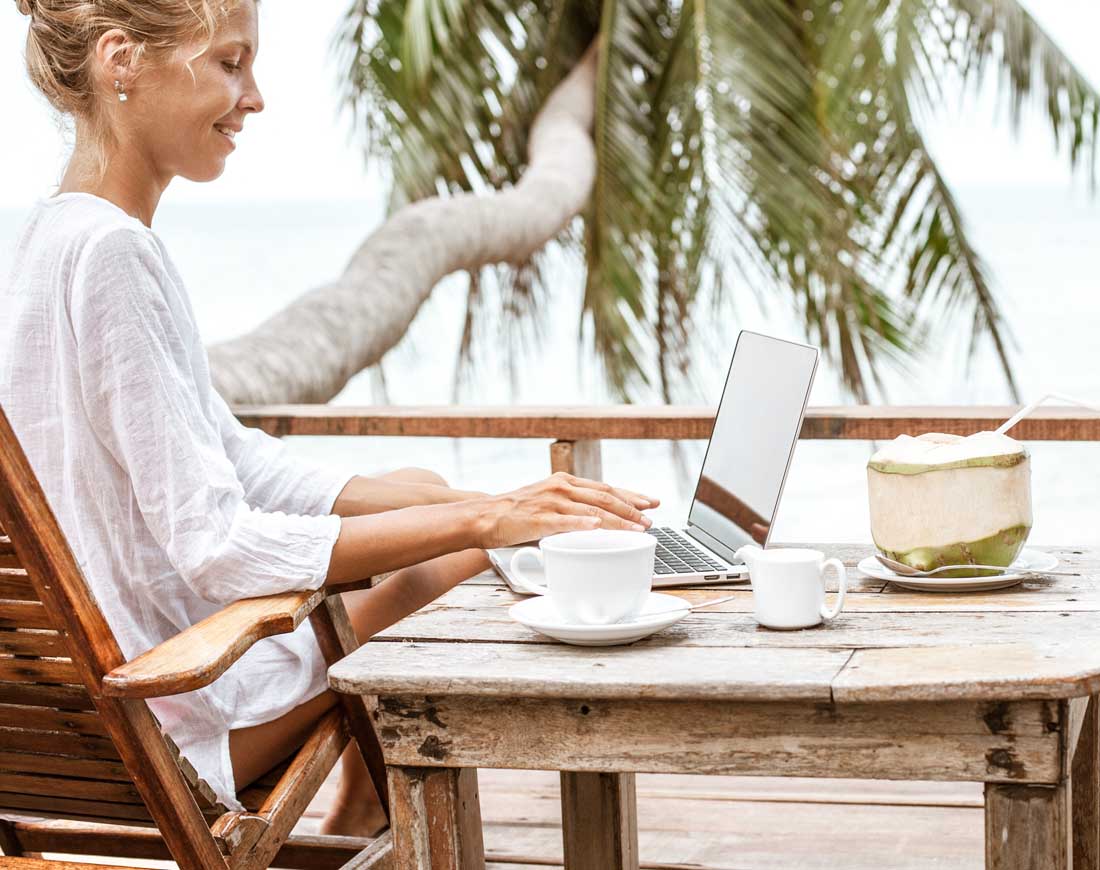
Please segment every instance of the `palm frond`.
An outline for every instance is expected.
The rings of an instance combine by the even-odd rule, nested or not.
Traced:
[[[1013,394],[1012,339],[987,268],[969,237],[962,213],[923,140],[917,119],[937,110],[958,81],[970,89],[996,71],[1017,124],[1028,100],[1036,101],[1071,166],[1095,172],[1100,96],[1016,0],[522,0],[352,0],[336,42],[343,71],[344,98],[370,152],[388,160],[401,200],[514,184],[525,169],[527,132],[546,95],[576,62],[597,31],[601,45],[594,136],[598,159],[595,193],[580,225],[563,234],[555,251],[585,257],[587,270],[579,339],[596,350],[609,386],[624,399],[691,395],[699,308],[706,301],[717,311],[741,292],[754,291],[766,306],[792,306],[854,395],[864,399],[881,390],[883,370],[917,360],[940,319],[966,314],[972,351],[990,340]],[[524,265],[486,270],[470,287],[455,389],[470,375],[481,334],[510,346],[509,365],[538,342],[550,295],[543,256]]]

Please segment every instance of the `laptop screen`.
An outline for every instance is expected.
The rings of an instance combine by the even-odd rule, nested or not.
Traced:
[[[747,543],[766,544],[798,435],[817,363],[818,351],[812,347],[744,331],[739,335],[689,516],[692,532],[704,531],[708,545],[724,544],[732,560],[734,550]]]

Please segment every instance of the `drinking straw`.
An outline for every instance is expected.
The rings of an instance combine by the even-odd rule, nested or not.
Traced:
[[[1076,405],[1100,412],[1100,404],[1088,402],[1061,393],[1050,393],[1024,407],[994,431],[998,434],[1004,434],[1029,415],[1040,405],[1050,399],[1057,399],[1068,404]]]

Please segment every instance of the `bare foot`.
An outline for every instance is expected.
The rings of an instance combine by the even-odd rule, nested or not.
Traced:
[[[338,800],[324,819],[320,829],[322,835],[365,837],[374,837],[381,833],[387,825],[387,820],[381,806],[372,794],[370,800],[342,801]]]

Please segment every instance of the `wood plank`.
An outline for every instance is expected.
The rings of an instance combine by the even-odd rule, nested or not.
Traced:
[[[759,626],[752,615],[749,599],[739,596],[738,601],[690,614],[658,633],[618,650],[630,653],[665,648],[667,658],[677,657],[692,647],[736,647],[761,650],[822,648],[851,650],[924,647],[928,648],[1029,643],[1048,644],[1051,639],[1095,636],[1100,630],[1100,612],[1056,609],[1018,612],[920,611],[894,611],[854,606],[830,622],[802,631],[770,631]],[[494,644],[511,646],[544,645],[552,641],[510,618],[508,609],[514,601],[506,599],[491,607],[477,608],[431,607],[413,614],[376,635],[372,641],[434,643],[449,643],[454,656],[467,656],[466,645]],[[980,671],[983,661],[966,657],[955,664]],[[1100,657],[1091,654],[1070,669],[1085,668]],[[736,593],[710,592],[712,598]],[[722,610],[726,606],[750,608],[745,610]],[[1059,657],[1077,657],[1067,649]],[[504,655],[520,656],[514,649]],[[863,595],[863,599],[886,596]]]
[[[737,805],[746,803],[876,805],[886,806],[984,808],[983,783],[829,778],[733,776],[678,774],[636,774],[636,790],[639,807],[654,803],[695,805],[713,807],[705,812],[738,813]],[[553,771],[486,769],[479,769],[480,792],[487,819],[489,807],[500,808],[514,801],[516,814],[527,812],[517,803],[525,800],[556,805],[560,796],[560,776]]]
[[[394,863],[392,832],[387,831],[357,855],[342,866],[339,870],[392,870]]]
[[[80,758],[64,755],[56,755],[36,753],[20,753],[0,750],[0,772],[7,772],[79,777],[130,783],[130,776],[120,762],[107,760]]]
[[[0,600],[0,629],[52,629],[56,627],[43,605],[36,601],[22,601]]]
[[[432,696],[381,697],[374,717],[389,763],[588,771],[888,778],[955,781],[1056,782],[1062,777],[1063,725],[1057,704],[1033,701],[1014,704],[957,702],[936,704],[857,704],[571,699],[512,699],[505,705],[494,697]]]
[[[0,807],[13,810],[21,810],[33,815],[72,817],[88,819],[108,819],[122,821],[150,821],[150,816],[144,805],[73,799],[56,796],[47,796],[31,794],[0,792]]]
[[[77,778],[66,776],[46,776],[0,772],[0,792],[12,792],[31,795],[56,796],[78,799],[127,804],[141,804],[141,799],[130,781],[105,781]]]
[[[324,598],[324,590],[295,592],[237,601],[110,672],[102,678],[103,693],[110,697],[145,698],[184,693],[212,683],[260,639],[294,631],[309,614]]]
[[[643,868],[663,867],[751,870],[924,870],[935,867],[953,870],[980,870],[983,866],[983,799],[981,783],[940,783],[648,775],[637,776],[639,832]],[[561,810],[557,772],[482,770],[478,774],[488,868],[500,867],[506,858],[522,859],[524,864],[511,864],[510,870],[562,867]],[[326,785],[299,830],[316,830],[336,791],[335,776]],[[736,799],[756,791],[763,795],[762,801]],[[796,801],[800,789],[807,793],[807,803]]]
[[[12,823],[15,833],[25,850],[31,852],[58,852],[81,855],[110,855],[118,859],[166,860],[171,858],[161,835],[155,828],[130,825],[64,820],[15,819]],[[374,840],[350,837],[295,835],[286,840],[272,866],[306,868],[310,870],[336,870],[369,847],[388,846],[389,835]],[[379,866],[371,870],[384,870]]]
[[[63,637],[55,631],[45,630],[2,630],[0,634],[0,654],[41,656],[52,657],[69,657],[69,652],[68,646]]]
[[[56,686],[0,682],[0,703],[18,705],[52,707],[66,710],[87,711],[94,709],[94,705],[83,686]]]
[[[234,406],[233,411],[241,422],[276,435],[402,436],[476,438],[542,438],[567,441],[611,439],[707,439],[711,433],[716,408],[705,406],[651,406],[629,405],[597,406],[342,406],[304,405]],[[883,440],[901,435],[932,431],[965,435],[995,428],[1018,410],[1017,406],[840,406],[808,408],[800,438]],[[1100,440],[1100,414],[1076,408],[1042,407],[1013,429],[1012,436],[1020,440]]]
[[[37,600],[37,594],[25,570],[18,568],[0,567],[0,599],[13,600]]]
[[[89,870],[89,864],[42,858],[12,857],[3,859],[3,866],[9,870]],[[97,863],[94,870],[133,870],[132,866],[112,865]]]
[[[909,701],[962,699],[1013,700],[1032,698],[1065,698],[1094,694],[1100,690],[1100,651],[1094,643],[1078,640],[1062,642],[1053,641],[983,643],[989,636],[977,635],[973,644],[958,643],[908,649],[858,649],[833,684],[833,694],[837,702]],[[1027,626],[1033,630],[1043,614],[1030,614]],[[1070,626],[1070,620],[1064,620],[1065,631],[1076,638]],[[1051,626],[1050,639],[1058,637]]]
[[[986,834],[986,867],[990,870],[1070,870],[1072,857],[1071,833],[1070,785],[1064,783],[1056,786],[987,785],[986,792],[985,830]]]
[[[388,770],[393,829],[394,870],[481,870],[485,864],[476,770],[447,768],[438,769],[390,766]]]
[[[1084,715],[1075,734],[1069,735],[1068,740],[1073,747],[1071,774],[1071,796],[1073,851],[1073,870],[1100,870],[1100,720],[1097,695],[1088,699]]]
[[[66,732],[33,730],[10,728],[0,728],[0,746],[6,751],[28,752],[61,755],[83,758],[94,758],[114,761],[119,760],[119,754],[113,743],[108,739]]]
[[[569,870],[639,870],[639,859],[635,776],[631,773],[580,773],[562,771],[561,776],[561,793],[564,865]]]
[[[23,566],[21,561],[15,552],[14,547],[9,537],[5,535],[0,535],[0,569],[22,569]]]
[[[680,648],[671,656],[667,645],[585,648],[546,644],[371,643],[329,669],[330,685],[342,692],[366,694],[456,694],[473,690],[485,697],[575,697],[583,686],[583,694],[595,698],[711,699],[740,700],[831,700],[830,684],[851,653],[828,649],[747,649],[732,647]]]
[[[0,680],[8,682],[17,682],[63,684],[81,685],[81,678],[72,662],[67,658],[41,658],[0,656]]]

